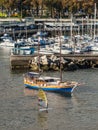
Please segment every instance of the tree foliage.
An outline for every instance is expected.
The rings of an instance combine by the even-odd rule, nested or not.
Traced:
[[[87,14],[91,15],[94,11],[94,3],[97,2],[98,4],[97,0],[89,0],[89,4],[88,5],[88,0],[0,0],[0,7],[2,7],[6,9],[7,10],[12,10],[17,9],[15,10],[21,11],[21,8],[25,13],[26,15],[28,9],[29,10],[35,10],[36,13],[34,14],[39,15],[39,10],[43,11],[41,10],[46,10],[47,8],[48,13],[52,14],[51,15],[52,18],[53,16],[54,18],[55,14],[60,16],[60,15],[64,16],[64,12],[67,11],[67,12],[75,14],[77,11],[81,11],[86,13]]]

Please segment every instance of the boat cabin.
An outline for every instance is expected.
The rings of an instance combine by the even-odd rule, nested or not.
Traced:
[[[52,77],[42,76],[41,77],[39,73],[33,72],[29,72],[25,74],[24,78],[28,79],[31,83],[32,81],[37,83],[38,84],[45,83],[54,84],[58,84],[60,82],[60,78]]]
[[[40,77],[39,80],[44,80],[46,82],[56,82],[61,80],[59,78],[51,77]]]
[[[35,72],[29,72],[25,74],[24,77],[25,78],[32,78],[30,79],[35,78],[41,77],[40,76],[40,74]]]

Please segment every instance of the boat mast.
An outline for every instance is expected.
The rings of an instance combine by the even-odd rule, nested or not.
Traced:
[[[38,36],[38,72],[40,72],[40,52],[39,54],[40,48],[40,36]]]
[[[73,31],[72,33],[73,29],[72,31],[73,27],[73,24],[72,26],[73,22],[72,19],[73,21],[73,15],[71,13],[71,24],[70,28],[71,26],[70,30],[71,40],[72,43],[72,37],[73,33],[72,35]]]
[[[95,5],[94,12],[94,34],[93,39],[95,39],[96,26],[95,22],[96,24],[96,2],[95,4],[94,7]]]
[[[60,40],[60,80],[62,83],[62,70],[61,57],[61,38]]]
[[[60,45],[60,82],[62,82],[62,70],[61,57],[62,56],[61,53],[62,53],[61,49],[62,45],[61,41],[62,29],[62,23],[61,26],[59,33]]]
[[[27,39],[27,26],[28,24],[26,20],[26,26],[25,24],[26,30],[26,41]]]
[[[91,26],[90,29],[91,27],[90,31],[91,29],[90,33],[92,39],[93,38],[92,33],[92,28],[93,24],[92,19],[92,15],[91,17]]]
[[[83,37],[83,32],[84,26],[83,21],[84,23],[83,16],[82,18],[82,35]]]

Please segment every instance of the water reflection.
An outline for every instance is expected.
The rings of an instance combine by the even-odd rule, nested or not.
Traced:
[[[71,100],[72,103],[75,108],[78,104],[79,102],[79,101],[78,97],[74,95],[73,96]]]
[[[24,88],[24,95],[26,96],[30,96],[37,97],[38,93],[38,91],[32,89]]]
[[[11,73],[14,74],[23,74],[31,70],[29,69],[26,68],[22,69],[10,69]]]
[[[47,111],[42,111],[44,112],[39,112],[38,115],[38,122],[40,126],[43,130],[48,130],[48,122],[47,121],[48,113],[45,112]]]
[[[11,48],[7,47],[0,47],[0,53],[5,56],[10,56],[11,52]]]
[[[40,112],[38,109],[38,106],[36,110],[38,111],[37,120],[39,121],[37,121],[40,126],[40,128],[42,128],[44,130],[48,130],[47,119],[48,115],[49,114],[45,111]],[[37,99],[38,91],[36,90],[34,90],[26,88],[24,90],[24,95],[26,96],[30,96],[35,97],[35,101],[37,101]],[[37,104],[36,105],[37,107]]]

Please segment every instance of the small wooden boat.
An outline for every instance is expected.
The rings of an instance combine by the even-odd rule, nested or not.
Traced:
[[[61,83],[60,78],[53,77],[41,76],[41,74],[39,73],[33,72],[29,72],[25,74],[24,77],[24,83],[25,87],[32,89],[40,90],[38,89],[40,88],[45,91],[57,92],[61,93],[62,91],[62,93],[71,94],[73,92],[74,88],[78,86],[79,85],[78,82],[72,81],[68,81],[62,82]]]

